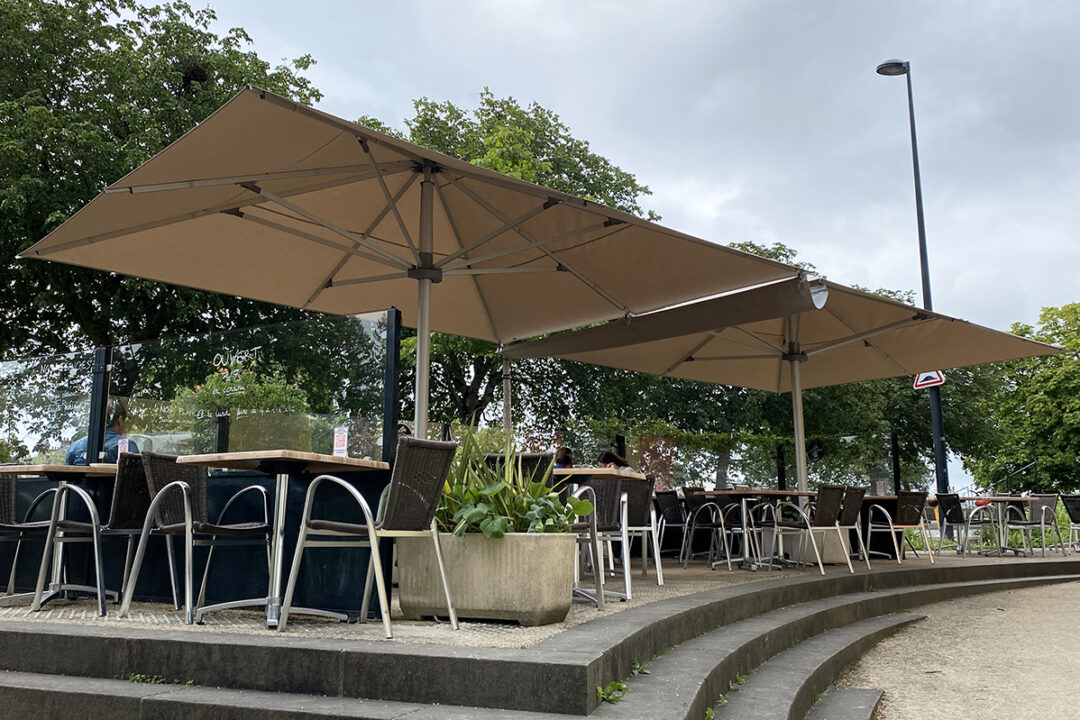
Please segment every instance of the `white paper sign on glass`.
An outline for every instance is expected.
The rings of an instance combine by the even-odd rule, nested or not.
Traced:
[[[347,457],[347,444],[348,428],[344,426],[334,428],[334,433],[333,456]]]

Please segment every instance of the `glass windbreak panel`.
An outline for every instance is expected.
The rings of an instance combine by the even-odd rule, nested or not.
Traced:
[[[336,442],[349,456],[380,458],[386,327],[385,313],[352,317],[322,316],[303,321],[115,347],[111,389],[111,407],[118,403],[128,415],[123,436],[142,450],[179,454],[285,449],[333,454]]]
[[[14,462],[40,464],[47,463],[63,464],[69,443],[86,436],[88,423],[93,362],[93,353],[87,352],[0,362],[0,462]]]

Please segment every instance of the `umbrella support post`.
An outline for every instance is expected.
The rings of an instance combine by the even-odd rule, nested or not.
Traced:
[[[430,333],[431,287],[433,278],[418,274],[417,332],[415,404],[414,419],[414,436],[423,439],[427,438],[431,338]],[[421,187],[419,229],[419,253],[422,266],[431,266],[433,254],[433,189],[432,170],[429,164],[425,164]]]
[[[808,490],[808,479],[805,436],[800,369],[800,364],[806,361],[807,356],[799,350],[799,315],[792,315],[787,318],[787,340],[788,352],[782,357],[789,364],[792,399],[793,423],[796,457],[797,488],[801,493]]]

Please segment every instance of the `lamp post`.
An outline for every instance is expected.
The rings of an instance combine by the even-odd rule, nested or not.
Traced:
[[[922,287],[923,307],[928,310],[932,310],[932,305],[920,173],[913,102],[910,65],[907,61],[889,60],[877,66],[876,73],[886,76],[906,75],[916,206]],[[938,493],[948,493],[948,476],[941,403],[940,388],[936,386],[930,388],[930,401],[937,488]]]

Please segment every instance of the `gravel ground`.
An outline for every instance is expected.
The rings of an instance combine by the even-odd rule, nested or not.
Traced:
[[[1077,649],[1077,621],[1080,617],[1080,581],[967,597],[911,610],[928,618],[887,639],[866,654],[839,679],[837,686],[883,689],[884,696],[877,720],[898,720],[944,718],[952,720],[1043,717],[1072,718],[1080,717],[1080,653]]]

